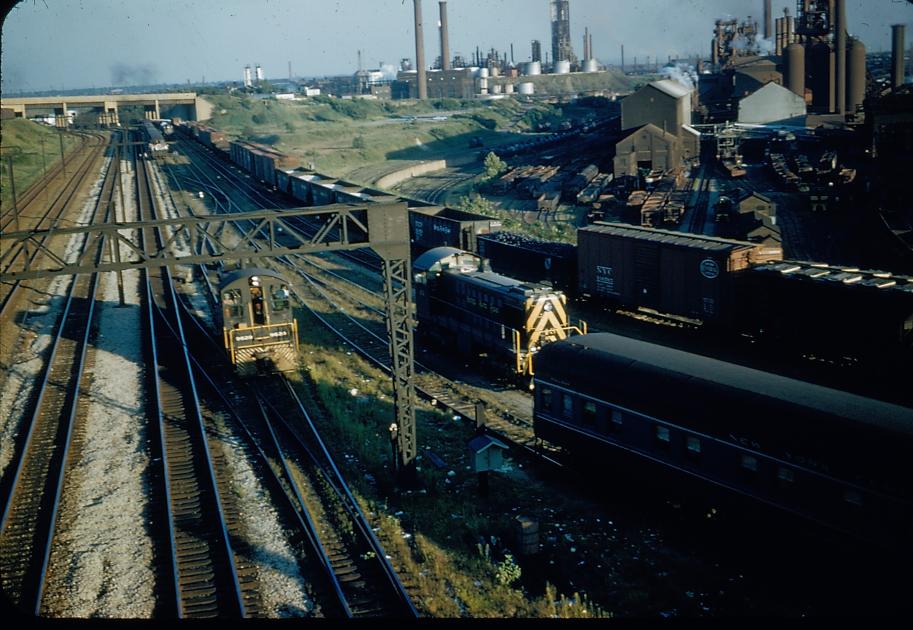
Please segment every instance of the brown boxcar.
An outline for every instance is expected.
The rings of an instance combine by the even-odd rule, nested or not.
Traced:
[[[650,308],[662,313],[700,319],[707,322],[726,324],[731,322],[735,312],[733,276],[753,263],[782,259],[782,252],[758,244],[612,223],[598,223],[578,231],[578,273],[580,294],[628,306]]]

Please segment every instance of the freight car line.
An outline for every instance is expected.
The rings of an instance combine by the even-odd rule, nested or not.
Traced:
[[[152,385],[158,423],[170,545],[175,613],[179,617],[246,616],[246,590],[242,585],[231,544],[215,472],[180,321],[176,316],[177,302],[170,273],[166,267],[146,271],[146,292]],[[157,215],[146,163],[140,160],[136,168],[140,217],[147,221]],[[145,229],[143,243],[162,236]]]
[[[41,613],[41,605],[67,468],[75,458],[74,437],[81,433],[84,417],[78,413],[79,396],[92,327],[99,274],[79,276],[71,283],[40,383],[27,433],[4,505],[0,531],[0,582],[4,591],[18,607],[37,616]],[[113,208],[112,197],[116,163],[109,167],[91,220],[109,220]],[[98,244],[93,256],[97,263],[104,252]]]
[[[365,334],[369,335],[363,344],[373,346],[371,353],[362,349],[359,343],[352,341],[349,335],[343,334],[323,317],[309,309],[319,319],[357,349],[361,349],[371,361],[383,367],[387,359],[387,341],[346,315],[345,321],[349,329],[355,331],[355,335],[365,338]],[[531,436],[531,421],[522,419],[508,413],[501,414],[509,428],[521,427],[521,433],[512,437],[504,435],[505,439],[512,441],[529,450],[533,450],[535,441]],[[474,409],[474,402],[456,402],[451,405],[465,414],[471,409]],[[447,399],[439,393],[429,393],[426,397],[430,400],[438,400],[442,402]],[[330,300],[334,309],[339,309],[339,305]],[[243,182],[244,188],[252,188],[249,183]],[[309,280],[316,290],[320,292],[313,280]],[[263,198],[259,192],[255,191],[256,196]],[[427,368],[420,366],[429,372],[433,372]],[[378,353],[382,357],[378,359]]]

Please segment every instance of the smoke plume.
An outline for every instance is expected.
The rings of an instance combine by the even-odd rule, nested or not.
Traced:
[[[683,86],[690,89],[696,89],[698,82],[698,76],[695,67],[691,64],[679,62],[674,65],[667,65],[661,69],[661,73],[665,78],[676,81]]]
[[[138,86],[154,84],[157,78],[157,68],[152,64],[132,65],[117,63],[111,66],[111,85],[116,86],[131,85]]]

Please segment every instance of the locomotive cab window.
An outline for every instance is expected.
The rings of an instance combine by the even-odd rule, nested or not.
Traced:
[[[254,325],[265,325],[266,321],[263,290],[258,277],[254,276],[249,280],[250,288],[250,293],[251,305],[253,316],[253,321]]]
[[[278,287],[274,287],[272,290],[272,311],[278,313],[287,310],[289,307],[289,302],[290,294],[288,288],[283,285]]]
[[[243,317],[243,310],[242,299],[240,290],[231,290],[223,293],[222,299],[225,319],[237,319]]]

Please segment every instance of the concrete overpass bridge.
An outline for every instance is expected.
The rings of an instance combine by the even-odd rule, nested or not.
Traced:
[[[90,96],[72,96],[0,98],[0,108],[12,110],[15,117],[28,118],[30,109],[47,111],[53,109],[58,126],[66,126],[68,108],[91,108],[97,110],[99,124],[119,124],[118,106],[135,105],[143,105],[146,119],[161,119],[161,110],[176,106],[187,106],[191,112],[190,118],[197,120],[207,120],[211,117],[212,105],[193,92],[183,93],[139,94],[114,94]]]

